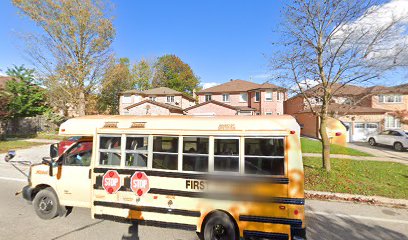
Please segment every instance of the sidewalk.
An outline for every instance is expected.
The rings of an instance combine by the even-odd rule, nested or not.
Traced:
[[[370,196],[341,193],[323,192],[319,191],[305,190],[305,196],[307,199],[328,200],[337,201],[358,202],[370,204],[380,205],[384,205],[403,208],[408,208],[408,199],[396,199],[378,196]]]
[[[333,154],[329,155],[333,158],[344,159],[349,159],[363,161],[373,161],[392,162],[399,163],[403,164],[408,165],[408,158],[406,159],[395,158],[389,157],[376,157],[356,156],[344,155],[336,154]],[[322,157],[322,154],[318,153],[303,153],[302,155],[305,157]]]
[[[60,142],[60,140],[46,139],[38,139],[35,138],[31,139],[22,139],[22,141],[32,142],[41,143],[47,144],[47,143],[51,144]]]

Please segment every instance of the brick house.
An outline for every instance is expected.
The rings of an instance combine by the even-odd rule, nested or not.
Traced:
[[[408,110],[408,86],[402,85],[401,86],[389,87],[378,86],[366,88],[352,85],[346,85],[340,89],[340,85],[334,85],[333,99],[329,106],[329,111],[332,117],[342,122],[348,129],[347,136],[347,141],[366,141],[369,134],[373,134],[386,129],[396,129],[400,128],[408,130],[408,126],[400,123],[399,119],[394,117],[395,111]],[[303,126],[302,135],[318,138],[319,119],[311,113],[307,99],[302,95],[298,95],[288,99],[285,103],[285,113],[295,116],[298,122]],[[308,99],[311,104],[314,108],[319,108],[321,101],[318,96]],[[319,85],[308,91],[319,91]],[[314,93],[309,95],[315,96],[319,94]]]
[[[197,94],[199,104],[185,109],[185,113],[189,115],[280,115],[284,113],[283,103],[287,98],[287,89],[269,83],[259,84],[242,80],[230,80],[230,81],[216,86],[199,91]]]
[[[6,82],[14,79],[12,77],[4,76],[0,76],[0,90],[1,90],[5,89],[6,85]]]
[[[160,87],[143,91],[133,90],[126,91],[121,93],[119,97],[119,111],[120,115],[183,115],[183,109],[195,105],[195,99],[185,94],[166,87]]]

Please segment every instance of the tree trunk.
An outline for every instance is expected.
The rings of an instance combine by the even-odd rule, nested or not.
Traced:
[[[85,115],[86,103],[85,94],[82,92],[80,92],[79,96],[78,107],[77,112],[79,116],[83,116]]]
[[[321,136],[322,148],[323,149],[322,153],[323,169],[324,167],[327,172],[330,172],[331,168],[330,159],[330,140],[327,133],[327,117],[323,116],[321,116],[320,119],[320,127],[319,131]]]

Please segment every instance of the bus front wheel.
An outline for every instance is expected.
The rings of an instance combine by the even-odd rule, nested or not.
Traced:
[[[237,240],[239,239],[239,235],[238,230],[231,217],[225,213],[220,211],[219,211],[212,213],[209,217],[208,221],[206,221],[203,232],[204,240]]]
[[[58,215],[59,205],[57,196],[51,188],[47,188],[40,190],[35,196],[33,201],[33,205],[36,213],[41,219],[47,220],[55,218]]]

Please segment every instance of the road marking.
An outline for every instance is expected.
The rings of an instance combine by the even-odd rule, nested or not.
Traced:
[[[333,213],[314,211],[306,211],[306,213],[318,215],[330,216],[334,216],[342,218],[351,218],[367,220],[376,221],[388,222],[404,224],[408,224],[408,221],[404,220],[392,219],[387,219],[381,218],[371,217],[356,215],[349,215],[337,213]]]
[[[16,181],[21,182],[27,182],[27,179],[15,178],[4,177],[0,177],[0,180]]]

